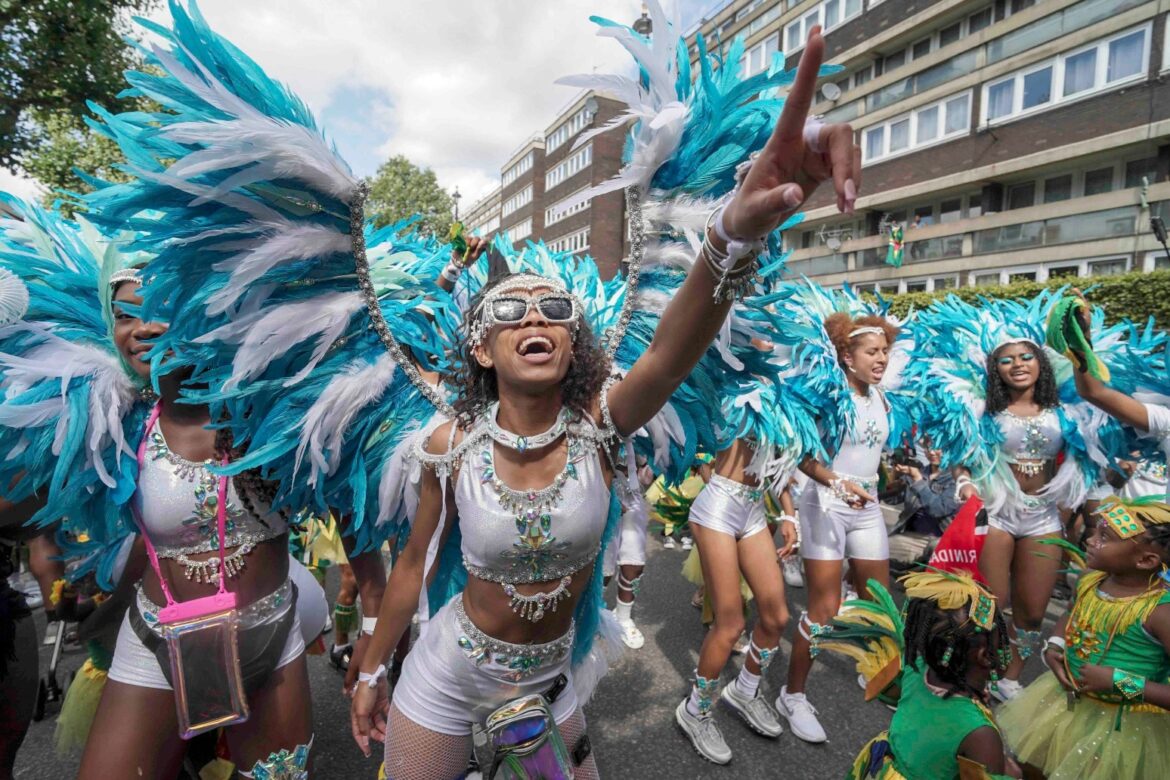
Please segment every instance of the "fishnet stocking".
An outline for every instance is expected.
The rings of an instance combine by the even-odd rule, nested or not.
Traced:
[[[387,780],[451,780],[462,775],[466,771],[471,753],[471,736],[452,736],[430,730],[413,722],[391,704],[384,757]],[[586,729],[584,713],[578,708],[559,728],[564,742],[570,754]],[[592,752],[582,765],[574,769],[577,780],[600,780],[594,757]]]
[[[385,746],[385,767],[388,780],[451,780],[464,774],[467,768],[471,754],[472,745],[471,736],[453,736],[433,731],[413,722],[391,704]]]

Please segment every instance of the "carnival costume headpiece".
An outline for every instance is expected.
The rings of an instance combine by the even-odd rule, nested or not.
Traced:
[[[110,577],[120,542],[132,533],[115,496],[125,491],[127,470],[135,465],[130,443],[141,389],[138,377],[125,365],[114,344],[109,279],[138,257],[126,254],[85,221],[74,222],[39,206],[0,192],[0,202],[12,216],[0,218],[0,282],[8,294],[5,316],[21,315],[0,329],[0,450],[8,454],[0,463],[0,483],[6,486],[4,497],[16,503],[36,493],[45,503],[31,519],[41,526],[63,521],[62,543],[69,558],[83,558],[70,572],[73,577],[96,571],[103,585],[111,587]]]
[[[932,569],[908,574],[900,578],[908,598],[933,601],[943,610],[967,610],[966,622],[970,622],[980,631],[989,631],[995,626],[996,601],[991,592],[966,572],[945,572]]]
[[[1170,506],[1165,502],[1164,497],[1151,496],[1130,500],[1125,500],[1117,496],[1110,496],[1101,503],[1098,512],[1102,520],[1122,539],[1132,539],[1145,533],[1150,527],[1170,524]]]

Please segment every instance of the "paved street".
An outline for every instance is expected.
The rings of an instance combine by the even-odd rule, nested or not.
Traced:
[[[605,778],[704,778],[773,777],[793,780],[842,777],[859,748],[889,722],[890,713],[880,703],[865,704],[850,662],[824,655],[812,674],[811,696],[832,739],[825,745],[809,745],[786,733],[774,741],[757,736],[734,716],[722,710],[717,716],[735,757],[729,767],[717,767],[702,760],[694,751],[673,722],[673,710],[685,692],[703,635],[698,612],[688,604],[693,589],[679,574],[686,552],[666,550],[653,538],[649,544],[649,563],[635,615],[648,640],[640,651],[629,651],[601,684],[586,712],[601,771]],[[322,656],[309,659],[315,710],[318,777],[331,778],[375,778],[378,760],[363,758],[349,736],[348,703],[339,693],[341,679]],[[58,780],[76,775],[77,757],[57,758],[52,749],[52,707],[49,717],[33,726],[17,761],[16,778]],[[784,657],[768,671],[767,686],[774,696],[785,676],[789,642],[783,642]],[[794,621],[804,602],[805,590],[791,592],[789,599]],[[61,667],[64,673],[79,666],[83,656],[76,650],[65,657]],[[48,667],[49,648],[42,649],[41,671]],[[336,576],[329,583],[335,589]]]

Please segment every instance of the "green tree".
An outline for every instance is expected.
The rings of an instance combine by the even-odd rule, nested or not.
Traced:
[[[449,194],[440,186],[432,169],[418,167],[403,155],[393,157],[380,166],[376,174],[369,180],[370,190],[366,212],[374,217],[376,226],[380,227],[417,214],[421,216],[420,229],[432,233],[444,241],[447,237],[452,221],[453,202]]]
[[[46,144],[63,150],[84,147],[86,156],[98,155],[98,168],[108,164],[111,149],[94,140],[83,124],[88,99],[114,109],[124,85],[123,71],[138,64],[135,52],[122,38],[131,31],[129,15],[145,12],[156,4],[158,0],[0,0],[0,143],[0,165],[14,171],[25,169],[27,156]],[[44,171],[60,169],[59,164],[44,160],[36,164]],[[52,186],[65,180],[59,175],[44,182]]]

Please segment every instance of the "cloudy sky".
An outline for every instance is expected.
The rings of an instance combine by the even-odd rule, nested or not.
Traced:
[[[560,75],[628,69],[630,58],[613,40],[598,38],[588,16],[595,14],[629,23],[640,14],[641,0],[424,0],[420,2],[365,0],[201,0],[200,8],[212,27],[243,49],[271,75],[284,82],[305,99],[357,174],[372,174],[387,157],[402,153],[418,164],[434,168],[443,187],[461,189],[466,207],[497,183],[501,163],[533,134],[543,132],[556,113],[574,99],[576,90],[552,84]],[[668,15],[678,14],[685,28],[723,3],[718,0],[664,0]],[[0,187],[29,195],[32,184],[2,173]],[[165,6],[154,17],[166,19]]]

